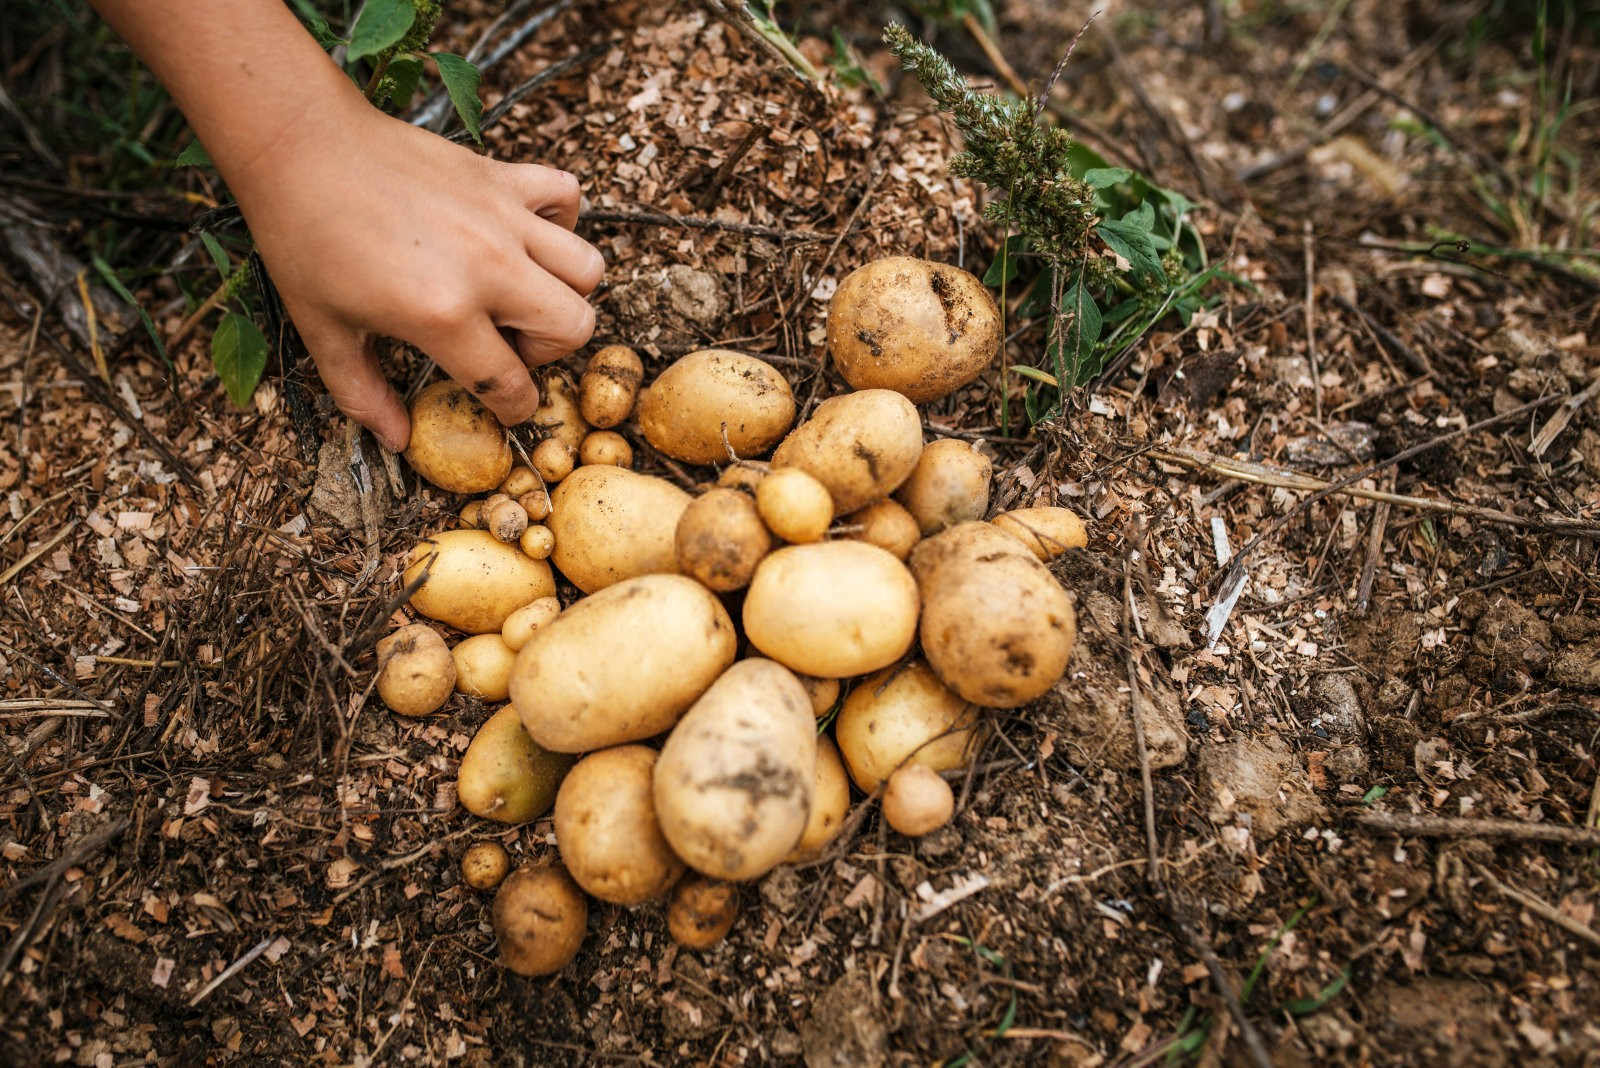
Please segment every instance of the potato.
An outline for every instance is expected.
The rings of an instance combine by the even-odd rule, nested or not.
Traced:
[[[758,566],[742,607],[745,634],[757,649],[795,671],[828,679],[860,675],[889,665],[906,653],[915,637],[918,608],[917,587],[906,567],[888,552],[860,541],[833,541],[782,548],[770,554]]]
[[[502,639],[500,633],[486,633],[464,639],[451,650],[456,676],[456,689],[463,694],[491,701],[502,701],[507,698],[510,673],[515,660],[515,653]]]
[[[560,614],[561,607],[557,598],[551,596],[539,599],[518,609],[508,616],[502,627],[501,636],[506,645],[514,652],[520,651],[535,631],[546,625]]]
[[[826,328],[828,353],[852,389],[884,388],[896,390],[919,404],[935,400],[976,379],[990,364],[1000,348],[1002,328],[998,304],[980,280],[964,270],[949,265],[895,255],[874,261],[852,271],[840,284],[830,302]]]
[[[519,498],[525,494],[539,488],[541,483],[538,477],[529,467],[519,465],[514,467],[499,487],[499,492],[513,499]]]
[[[945,686],[925,663],[920,660],[885,670],[859,683],[845,701],[835,725],[835,737],[849,774],[859,789],[871,794],[903,761],[922,764],[938,772],[963,767],[970,758],[977,720],[975,709]]]
[[[990,520],[992,525],[1019,539],[1040,561],[1049,561],[1069,549],[1084,547],[1087,542],[1085,528],[1080,518],[1069,509],[1057,507],[1035,507],[1013,510],[996,516]]]
[[[548,374],[542,385],[542,401],[530,421],[546,439],[552,438],[563,442],[575,456],[589,428],[581,413],[576,390],[568,377],[559,370]]]
[[[551,504],[548,491],[542,484],[517,498],[518,503],[522,506],[527,513],[531,522],[541,522],[549,516]]]
[[[805,688],[812,703],[814,715],[819,719],[828,713],[837,702],[841,687],[840,680],[831,678],[820,678],[804,674],[796,676]]]
[[[841,830],[850,805],[850,784],[838,750],[831,739],[824,735],[818,738],[812,802],[808,821],[800,839],[786,859],[785,863],[802,863],[820,857]]]
[[[579,462],[583,465],[608,465],[626,468],[631,468],[633,461],[632,448],[623,436],[613,431],[603,430],[592,432],[585,437],[579,452]]]
[[[527,823],[546,812],[554,802],[561,779],[573,763],[573,757],[544,750],[528,735],[514,706],[506,705],[494,713],[478,730],[461,761],[458,773],[457,795],[461,805],[474,815],[511,824]]]
[[[562,784],[554,806],[554,826],[557,845],[566,869],[585,892],[601,900],[631,906],[661,895],[683,874],[684,866],[663,837],[653,804],[652,775],[658,753],[642,745],[623,745],[588,754],[573,767]]]
[[[705,950],[720,942],[730,930],[737,914],[738,904],[738,890],[734,884],[697,875],[691,875],[679,882],[673,893],[667,916],[669,934],[679,945],[692,950]]]
[[[530,460],[537,475],[547,484],[558,483],[567,477],[575,467],[577,460],[577,452],[563,440],[551,437],[542,441],[534,448]]]
[[[380,697],[389,708],[399,714],[414,717],[426,716],[438,710],[449,698],[457,680],[457,668],[443,640],[434,630],[423,624],[412,624],[400,628],[378,642],[376,649],[379,666],[377,688]]]
[[[516,501],[506,498],[495,502],[493,506],[485,509],[483,514],[484,526],[497,540],[508,543],[516,543],[528,526],[529,518],[526,511]]]
[[[584,896],[565,871],[553,864],[521,866],[501,884],[492,906],[492,919],[501,959],[506,968],[520,975],[533,977],[551,974],[563,968],[576,956],[586,932],[588,908]]]
[[[457,493],[482,493],[497,488],[510,471],[513,456],[502,424],[468,391],[452,381],[440,381],[426,387],[416,396],[411,408],[412,432],[404,456],[416,472],[438,488]]]
[[[833,502],[827,490],[818,480],[799,468],[781,468],[770,473],[759,485],[756,492],[756,505],[762,519],[774,534],[791,543],[807,543],[821,541],[833,519]]]
[[[904,561],[921,537],[919,523],[906,508],[893,499],[886,499],[875,503],[845,518],[845,525],[860,528],[849,532],[848,537],[878,546]]]
[[[833,397],[819,404],[811,418],[791,432],[772,454],[772,468],[799,467],[822,483],[832,498],[836,514],[848,514],[884,498],[898,488],[912,472],[922,451],[922,427],[915,407],[902,395],[892,391],[873,389]]]
[[[926,445],[912,474],[896,493],[896,497],[916,519],[923,537],[934,534],[958,523],[983,518],[988,508],[992,462],[971,444],[955,439],[941,439]]]
[[[463,855],[460,866],[463,880],[474,889],[484,890],[496,888],[506,877],[510,869],[510,856],[498,841],[480,841],[469,847]]]
[[[990,523],[966,522],[920,543],[911,555],[911,567],[922,595],[921,643],[930,666],[951,689],[973,703],[1000,708],[1016,707],[1044,694],[1062,677],[1075,642],[1075,617],[1070,599],[1045,566],[1017,539]]]
[[[678,570],[718,592],[727,592],[747,586],[756,567],[772,548],[772,539],[757,510],[757,505],[748,494],[733,489],[713,488],[691,502],[680,517],[674,535],[675,552]]]
[[[644,373],[643,364],[634,350],[624,345],[608,345],[595,352],[589,359],[579,384],[580,408],[582,417],[594,428],[611,428],[624,422],[632,412]]]
[[[726,467],[719,475],[716,484],[720,487],[744,491],[753,497],[759,484],[769,472],[768,464],[752,461],[742,461]]]
[[[888,778],[882,801],[883,815],[889,826],[906,837],[919,837],[946,825],[954,814],[954,796],[949,784],[936,772],[920,764],[909,764],[893,772]]]
[[[585,752],[649,738],[668,730],[735,658],[736,638],[733,623],[718,598],[694,580],[679,575],[649,575],[622,581],[576,603],[534,633],[518,655],[509,690],[530,735],[544,747],[561,752]]]
[[[519,547],[524,554],[535,560],[544,560],[549,558],[554,551],[555,539],[548,527],[540,524],[526,526],[518,540]]]
[[[557,488],[552,497],[552,511],[546,524],[556,539],[551,561],[578,588],[590,594],[622,580],[644,574],[677,572],[674,532],[692,497],[666,480],[611,466],[596,465],[580,467]]]
[[[461,527],[465,529],[473,529],[482,527],[482,516],[483,500],[472,500],[462,507],[458,515]]]
[[[515,546],[502,543],[485,530],[456,530],[439,533],[418,544],[412,551],[401,582],[408,586],[426,572],[428,577],[409,599],[413,610],[470,634],[498,632],[511,612],[535,600],[555,594],[554,580],[548,564],[530,559]]]
[[[739,459],[763,454],[789,430],[795,415],[795,403],[787,381],[777,369],[755,357],[726,349],[707,349],[689,353],[665,369],[639,397],[637,420],[649,444],[668,456],[691,463],[706,464],[728,461],[730,447]]]
[[[809,697],[794,675],[780,664],[764,659],[746,659],[731,666],[693,705],[667,738],[655,767],[654,804],[664,834],[676,854],[700,873],[733,882],[757,878],[779,864],[799,840],[808,822],[815,779],[816,733]]]

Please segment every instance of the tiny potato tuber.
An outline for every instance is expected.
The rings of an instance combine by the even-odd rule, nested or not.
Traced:
[[[577,459],[576,448],[559,438],[551,437],[540,442],[534,449],[530,458],[533,468],[546,484],[558,483],[567,477],[575,467]]]
[[[554,371],[545,376],[541,391],[543,399],[530,421],[546,438],[555,438],[566,444],[575,455],[589,429],[581,413],[576,389],[564,372]]]
[[[772,532],[785,541],[795,544],[816,542],[822,539],[833,519],[833,502],[825,486],[810,474],[798,468],[777,468],[761,481],[756,491],[756,505],[761,518]]]
[[[484,510],[484,525],[497,540],[507,543],[517,542],[528,527],[529,519],[527,512],[514,500],[505,497]]]
[[[482,527],[482,520],[483,500],[474,499],[463,506],[458,515],[461,528],[466,529],[477,529]]]
[[[894,499],[884,499],[844,518],[846,526],[858,528],[847,533],[849,538],[878,546],[904,562],[921,537],[920,527],[915,517]]]
[[[506,645],[515,652],[519,652],[536,631],[556,618],[561,613],[561,606],[557,598],[548,595],[518,609],[509,615],[502,627],[501,636]]]
[[[460,865],[463,880],[473,889],[484,890],[494,889],[502,883],[510,869],[510,856],[498,841],[480,841],[469,847],[463,854]]]
[[[887,781],[882,801],[883,816],[891,828],[908,837],[918,837],[929,833],[947,824],[953,814],[954,796],[949,784],[936,772],[922,764],[908,764],[892,773]]]
[[[623,436],[611,430],[601,430],[592,432],[585,437],[579,452],[579,460],[581,465],[607,465],[625,468],[631,468],[633,460],[632,448]]]
[[[541,484],[539,478],[529,467],[519,465],[514,467],[499,487],[499,492],[511,498],[519,498],[529,492],[538,488]]]
[[[738,888],[733,884],[692,873],[679,882],[672,895],[667,918],[669,934],[676,943],[685,948],[698,951],[708,949],[720,942],[731,929],[738,912]]]
[[[536,560],[547,560],[555,549],[555,537],[546,525],[534,524],[526,527],[519,539],[519,547],[529,557]]]

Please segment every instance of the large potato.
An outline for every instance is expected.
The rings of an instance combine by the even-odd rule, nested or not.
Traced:
[[[534,820],[554,804],[560,782],[573,762],[572,756],[550,752],[533,741],[524,728],[515,708],[506,704],[480,727],[463,757],[458,772],[457,797],[463,806],[474,815],[513,824]]]
[[[816,771],[816,733],[810,698],[792,672],[770,660],[748,659],[733,665],[696,701],[669,736],[655,765],[654,804],[663,832],[677,854],[699,872],[720,879],[739,881],[757,878],[784,860],[800,839],[809,819]]]
[[[663,454],[691,463],[705,464],[727,462],[729,446],[740,459],[763,454],[789,430],[795,415],[795,403],[786,379],[779,371],[758,358],[726,349],[708,349],[689,353],[664,370],[639,397],[637,419],[646,439]]]
[[[900,486],[915,468],[923,446],[921,421],[915,408],[903,395],[889,390],[871,389],[834,397],[819,403],[811,419],[800,425],[785,438],[772,455],[772,467],[799,467],[820,481],[832,496],[835,514],[846,515],[884,498]]]
[[[919,603],[916,584],[906,567],[889,552],[867,543],[844,540],[792,546],[772,552],[758,566],[743,605],[743,621],[747,637],[757,649],[795,671],[825,678],[841,678],[867,673],[891,664],[906,652],[915,637]]]
[[[609,902],[632,906],[662,894],[681,876],[684,866],[662,835],[652,799],[652,773],[658,753],[643,745],[626,745],[594,752],[580,760],[564,779],[554,805],[554,830],[562,861],[577,883],[590,895]]]
[[[543,976],[560,970],[576,956],[586,932],[588,905],[582,893],[559,865],[523,865],[501,883],[492,907],[492,919],[502,962],[508,969],[522,976]]]
[[[608,465],[580,466],[557,487],[552,496],[552,511],[545,524],[556,540],[550,561],[578,588],[589,594],[628,578],[651,573],[675,573],[677,569],[674,535],[680,518],[692,499],[689,494],[663,479]]]
[[[812,802],[808,821],[800,839],[786,859],[786,863],[801,863],[818,858],[841,831],[850,803],[850,782],[836,746],[829,737],[823,735],[818,738]]]
[[[919,404],[935,400],[978,378],[999,351],[1002,329],[998,306],[986,287],[974,275],[953,266],[901,256],[878,259],[851,272],[839,286],[830,302],[826,331],[828,352],[846,381],[855,389],[884,388],[896,390]]]
[[[418,474],[440,488],[455,493],[482,493],[495,489],[510,474],[512,452],[502,425],[470,392],[452,381],[439,381],[421,390],[411,407],[412,433],[404,456]]]
[[[835,724],[835,737],[851,778],[862,791],[872,793],[902,762],[911,761],[941,772],[961,767],[970,759],[977,714],[970,704],[946,687],[923,661],[914,662],[886,670],[859,683],[847,698]]]
[[[1058,507],[1035,507],[1012,510],[993,517],[990,521],[994,526],[1019,539],[1040,561],[1049,561],[1069,549],[1085,547],[1087,541],[1085,528],[1080,518],[1069,509]]]
[[[552,751],[580,753],[645,739],[668,730],[735,658],[736,638],[733,623],[718,598],[694,580],[678,575],[646,575],[613,585],[574,604],[533,634],[519,652],[510,683],[510,696],[533,740]]]
[[[940,439],[927,445],[911,475],[894,495],[916,519],[923,536],[931,535],[959,523],[983,518],[988,510],[992,462],[971,444],[955,439]]]
[[[719,487],[710,489],[692,501],[681,515],[675,531],[675,547],[678,569],[717,592],[727,592],[747,586],[756,567],[772,548],[772,538],[748,493]]]
[[[921,643],[930,666],[949,687],[970,702],[993,707],[1012,708],[1042,695],[1060,679],[1072,654],[1075,638],[1075,617],[1069,597],[1047,569],[1020,540],[986,522],[964,523],[920,543],[911,555],[911,567],[922,595]]]
[[[555,593],[554,579],[547,563],[530,559],[515,546],[499,542],[489,531],[464,529],[441,532],[419,543],[411,552],[401,581],[408,586],[426,572],[428,577],[409,599],[413,610],[472,635],[499,631],[507,617],[518,608]]]

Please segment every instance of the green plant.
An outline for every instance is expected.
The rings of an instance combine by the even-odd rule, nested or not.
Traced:
[[[821,75],[805,56],[800,52],[793,37],[779,25],[776,13],[777,0],[749,0],[743,10],[759,34],[772,45],[797,72],[809,81],[821,82]]]

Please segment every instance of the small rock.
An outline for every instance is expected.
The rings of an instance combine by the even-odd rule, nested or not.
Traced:
[[[1198,760],[1202,785],[1211,797],[1209,817],[1218,824],[1232,823],[1239,816],[1246,818],[1258,843],[1266,841],[1284,830],[1316,820],[1321,810],[1300,760],[1280,738],[1270,737],[1262,740],[1246,739],[1205,747]]]
[[[708,330],[720,324],[728,309],[728,297],[719,279],[713,275],[679,264],[667,267],[663,274],[668,306],[675,312],[695,325]]]
[[[1377,701],[1379,708],[1384,712],[1391,714],[1400,713],[1407,707],[1414,689],[1411,684],[1397,677],[1391,676],[1384,679],[1378,690]]]
[[[1548,674],[1549,680],[1559,685],[1586,690],[1600,690],[1600,639],[1563,651],[1551,661]]]
[[[1368,772],[1369,762],[1365,749],[1354,745],[1341,745],[1330,751],[1324,763],[1325,771],[1336,784],[1343,784],[1362,781]]]
[[[864,972],[852,971],[839,978],[816,1000],[808,1017],[800,1026],[800,1038],[806,1068],[877,1068],[887,1060],[887,1031],[878,1002],[877,991]]]
[[[1600,617],[1575,615],[1570,615],[1557,618],[1551,624],[1551,628],[1556,637],[1565,642],[1573,643],[1582,642],[1594,637],[1600,636]]]
[[[1371,424],[1354,421],[1328,424],[1326,434],[1309,435],[1292,439],[1286,444],[1284,455],[1288,463],[1298,466],[1327,466],[1369,461],[1374,455],[1377,431]]]
[[[1321,727],[1332,740],[1343,742],[1358,741],[1364,737],[1366,728],[1365,717],[1360,700],[1348,675],[1341,673],[1328,673],[1320,676],[1311,683],[1311,693],[1316,709],[1313,725]]]

